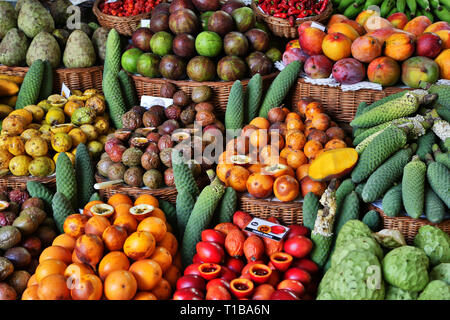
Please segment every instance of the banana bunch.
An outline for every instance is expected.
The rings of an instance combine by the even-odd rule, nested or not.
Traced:
[[[380,9],[380,16],[386,18],[395,13],[400,12],[405,13],[409,20],[417,16],[427,16],[432,22],[439,21],[444,21],[450,23],[450,0],[372,0],[333,0],[333,5],[337,13],[344,14],[348,19],[353,19],[361,12],[368,9],[371,6],[378,6]]]

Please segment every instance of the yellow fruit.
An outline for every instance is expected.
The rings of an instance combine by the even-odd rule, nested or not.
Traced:
[[[93,125],[87,124],[83,124],[85,125],[81,125],[80,128],[82,131],[87,137],[88,141],[92,141],[97,139],[98,138],[98,134]]]
[[[11,159],[14,157],[8,150],[4,149],[0,149],[0,170],[7,169],[9,168],[9,164]]]
[[[44,101],[41,101],[36,105],[40,107],[45,111],[43,112],[48,112],[48,110],[52,107],[50,103],[46,100],[42,100]]]
[[[8,141],[8,151],[15,156],[17,156],[25,154],[25,140],[19,136],[13,136],[15,137],[11,137]]]
[[[101,135],[98,137],[98,141],[104,145],[106,143],[107,139],[107,135]]]
[[[2,125],[2,132],[5,132],[12,136],[16,135],[20,135],[25,129],[27,125],[26,120],[25,118],[21,116],[16,114],[17,115],[9,115],[3,120]]]
[[[45,111],[42,107],[35,105],[30,105],[23,108],[28,111],[32,114],[33,120],[35,122],[39,122],[43,120],[45,115]]]
[[[48,124],[43,124],[39,129],[40,132],[45,133],[50,133],[51,126]]]
[[[32,128],[28,128],[20,135],[23,139],[28,140],[33,139],[31,138],[39,137],[41,135],[41,131],[40,133],[39,130]]]
[[[10,114],[14,110],[11,106],[4,104],[0,104],[0,118],[3,119]]]
[[[65,152],[71,149],[72,145],[72,138],[66,133],[56,133],[58,134],[54,134],[51,138],[51,144],[53,148],[56,152]]]
[[[69,123],[64,123],[66,124],[59,124],[55,125],[50,128],[50,131],[55,134],[58,133],[62,132],[63,133],[68,133],[75,127],[73,124]]]
[[[37,157],[31,161],[28,167],[28,169],[29,173],[33,176],[42,177],[47,176],[53,173],[55,168],[53,162],[53,160],[48,157]]]
[[[64,113],[61,109],[55,108],[52,107],[47,113],[45,118],[45,122],[48,124],[52,126],[54,126],[58,124],[63,124],[65,121],[65,117]]]
[[[75,148],[78,144],[82,143],[86,143],[88,139],[88,136],[79,128],[74,128],[68,133],[69,135],[72,139],[72,144]]]
[[[52,106],[58,107],[60,108],[64,106],[67,102],[68,100],[62,96],[57,94],[56,94],[49,96],[47,99],[47,103],[48,103]]]
[[[15,82],[4,79],[0,79],[0,96],[9,96],[17,94],[19,90],[19,86]]]
[[[110,125],[109,127],[109,122],[105,117],[101,116],[97,116],[94,124],[95,129],[100,135],[105,134],[109,131]]]
[[[3,149],[7,150],[8,148],[8,144],[10,136],[6,134],[3,134],[3,132],[0,136],[0,148]]]
[[[93,88],[85,90],[82,94],[86,96],[90,96],[90,97],[99,93],[99,91],[97,89]]]
[[[9,169],[13,175],[18,176],[25,176],[29,174],[28,168],[30,163],[32,160],[32,158],[26,155],[20,155],[11,159],[9,163]]]
[[[0,103],[4,104],[12,108],[15,108],[16,102],[18,97],[19,96],[15,95],[14,96],[0,97]]]
[[[26,125],[31,124],[33,120],[33,116],[31,112],[26,110],[27,109],[18,109],[11,112],[10,115],[17,115],[21,116],[25,119],[26,123]]]
[[[35,137],[28,140],[25,144],[25,150],[27,154],[33,157],[41,157],[47,155],[48,151],[48,145],[46,140],[41,137]]]
[[[94,140],[95,141],[90,141],[87,146],[89,152],[91,156],[91,157],[95,158],[99,156],[103,152],[103,148],[104,146],[101,142]]]
[[[104,98],[99,95],[95,95],[86,100],[85,106],[95,111],[96,115],[103,115],[106,109],[106,104]]]
[[[79,100],[71,100],[67,102],[64,107],[64,112],[67,116],[71,117],[74,111],[78,109],[79,108],[84,107],[84,102]]]
[[[75,163],[75,155],[69,152],[66,152],[67,157],[68,156],[74,166]],[[56,163],[58,158],[61,153],[56,153],[54,157],[53,158],[54,163]]]

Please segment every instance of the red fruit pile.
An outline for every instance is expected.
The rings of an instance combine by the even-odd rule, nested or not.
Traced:
[[[318,282],[316,275],[318,271],[318,266],[308,258],[313,245],[312,241],[308,237],[308,229],[300,225],[289,225],[290,230],[284,239],[280,242],[264,237],[260,237],[243,229],[253,218],[247,213],[238,210],[233,217],[233,223],[220,223],[213,229],[204,230],[201,235],[201,241],[196,246],[196,252],[192,264],[185,269],[183,276],[178,279],[173,300],[229,300],[233,299],[246,300],[308,300],[315,298]],[[271,217],[267,220],[273,223],[279,223],[276,219]]]
[[[159,4],[162,0],[126,0],[122,1],[117,1],[109,3],[103,2],[98,6],[103,13],[107,14],[121,17],[126,16],[132,16],[144,13],[148,13],[152,11],[155,6]]]

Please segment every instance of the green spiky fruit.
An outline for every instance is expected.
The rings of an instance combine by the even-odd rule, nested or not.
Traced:
[[[256,117],[257,117],[261,101],[263,94],[263,83],[261,75],[257,73],[249,80],[245,93],[245,105],[246,109],[245,118],[245,123],[248,123]]]
[[[446,213],[446,209],[444,204],[436,194],[431,188],[427,187],[425,194],[425,200],[424,211],[427,218],[430,222],[435,223],[439,223],[443,221]]]
[[[172,154],[172,165],[175,184],[176,188],[177,188],[178,192],[186,192],[190,194],[195,198],[200,192],[197,184],[192,172],[186,162],[186,161],[180,151],[176,149],[173,149]]]
[[[174,235],[178,235],[177,213],[176,208],[169,202],[161,199],[159,202],[160,209],[164,212],[167,220],[170,225],[174,230]]]
[[[309,193],[305,195],[302,209],[303,221],[303,225],[311,230],[315,229],[314,228],[314,225],[320,205],[319,201],[319,197],[312,192],[309,192]]]
[[[44,71],[44,62],[39,59],[34,61],[32,65],[29,69],[25,76],[19,92],[15,107],[15,109],[21,109],[29,105],[33,105],[37,103],[43,79]]]
[[[425,161],[425,157],[427,153],[432,153],[432,147],[435,142],[436,138],[436,136],[433,131],[430,130],[425,134],[419,137],[418,140],[418,148],[416,152],[419,157],[422,161]]]
[[[218,208],[216,223],[217,224],[219,223],[232,222],[232,217],[235,211],[236,211],[237,201],[237,195],[236,191],[232,188],[230,187],[226,187],[224,195]]]
[[[372,231],[376,232],[380,230],[382,226],[382,220],[380,215],[377,211],[373,210],[369,210],[364,216],[362,220],[362,222],[363,222],[368,225],[368,226]]]
[[[425,180],[427,167],[416,155],[404,168],[402,182],[402,194],[403,204],[405,209],[409,216],[418,219],[423,212],[424,206]]]
[[[105,98],[109,109],[109,113],[112,121],[115,127],[119,129],[123,127],[122,121],[122,117],[126,110],[125,102],[122,94],[120,84],[118,78],[116,74],[111,72],[106,72],[103,77],[102,86]]]
[[[426,176],[428,181],[430,185],[433,190],[445,204],[450,209],[450,172],[444,164],[437,162],[430,162],[426,170]]]
[[[38,198],[43,200],[47,209],[51,210],[52,206],[52,200],[54,195],[52,191],[51,191],[45,186],[41,183],[37,181],[27,181],[27,190],[31,197],[33,197]]]
[[[342,205],[336,225],[335,229],[336,233],[339,233],[340,229],[350,220],[358,219],[359,215],[360,206],[360,202],[358,194],[353,190],[349,195],[347,195]]]
[[[82,208],[88,203],[90,198],[95,192],[94,186],[95,182],[95,170],[90,157],[89,152],[85,144],[81,143],[77,146],[77,150],[75,158],[75,168],[77,175],[78,201],[78,207]]]
[[[70,202],[62,193],[58,192],[56,192],[53,198],[52,206],[53,214],[53,219],[54,219],[58,229],[61,233],[64,233],[63,227],[65,219],[70,215],[74,213],[74,210]]]
[[[121,68],[121,41],[119,33],[115,29],[111,29],[108,34],[106,45],[106,51],[104,67],[104,74],[110,72],[115,75],[118,74]]]
[[[234,83],[230,91],[229,99],[227,105],[225,116],[225,128],[229,130],[237,130],[242,128],[244,123],[244,89],[241,82],[238,80],[234,82]]]
[[[77,208],[78,206],[77,188],[76,173],[71,161],[67,155],[67,154],[63,152],[58,157],[56,164],[56,191],[64,195],[70,202],[73,208]]]
[[[124,99],[127,109],[129,109],[136,105],[137,105],[136,88],[135,90],[134,84],[127,72],[123,70],[121,70],[118,74],[118,79],[120,84],[122,95]]]
[[[53,90],[53,70],[49,61],[45,59],[44,64],[43,79],[41,85],[39,96],[38,100],[41,101],[46,99],[52,94]]]
[[[399,184],[394,186],[389,189],[384,196],[382,202],[382,207],[383,211],[387,216],[391,217],[395,217],[399,215],[403,208],[402,189],[402,185],[401,183]]]

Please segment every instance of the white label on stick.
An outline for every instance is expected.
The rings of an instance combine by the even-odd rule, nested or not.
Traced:
[[[142,19],[140,23],[140,26],[143,28],[149,28],[150,26],[150,19]]]
[[[277,241],[281,241],[289,231],[289,228],[278,224],[274,223],[258,218],[253,218],[247,225],[243,231],[249,231],[259,236],[265,237]]]
[[[65,98],[69,98],[71,96],[71,92],[69,88],[67,87],[65,83],[62,83],[61,96],[63,96]]]
[[[166,108],[171,105],[173,104],[173,99],[167,98],[158,97],[152,96],[145,96],[145,95],[141,97],[141,101],[140,106],[141,106],[147,109],[155,105],[160,105]]]
[[[321,24],[316,22],[312,22],[311,25],[312,28],[316,28],[320,30],[325,31],[326,27],[325,26]]]

